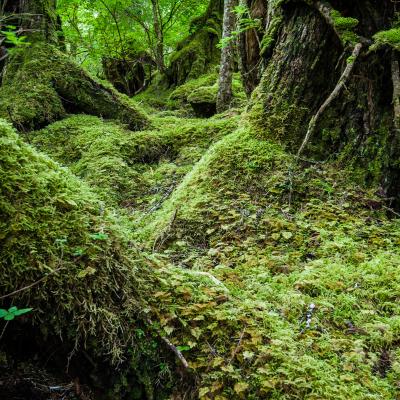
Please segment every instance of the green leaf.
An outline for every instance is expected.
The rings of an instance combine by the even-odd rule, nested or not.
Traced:
[[[14,314],[18,309],[18,308],[14,306],[8,309],[8,313],[13,313]]]
[[[3,309],[0,309],[0,318],[3,318],[8,314],[7,310]]]
[[[34,309],[32,308],[26,308],[24,309],[20,309],[14,312],[15,317],[16,316],[19,316],[30,312]]]
[[[190,346],[177,346],[177,348],[176,346],[177,350],[183,352],[181,351],[186,351],[190,350]]]
[[[98,233],[94,234],[91,234],[90,237],[95,240],[106,240],[108,239],[108,235],[103,233]]]
[[[14,320],[15,316],[13,313],[8,313],[4,318],[5,321],[9,321]]]
[[[244,392],[248,389],[249,386],[250,385],[244,382],[239,382],[234,385],[234,391],[238,394],[240,394]]]

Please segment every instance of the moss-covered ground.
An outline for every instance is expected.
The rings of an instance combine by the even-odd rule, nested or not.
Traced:
[[[22,134],[23,140],[3,122],[1,126],[1,166],[2,210],[8,217],[1,230],[3,269],[12,264],[7,274],[7,291],[37,279],[44,272],[64,268],[47,284],[46,296],[51,293],[51,304],[61,304],[56,312],[43,306],[41,285],[21,299],[38,310],[33,319],[48,321],[45,316],[54,312],[56,323],[46,323],[62,332],[71,323],[70,333],[83,328],[101,341],[102,350],[118,356],[136,348],[129,367],[136,373],[134,381],[128,367],[119,373],[118,390],[132,398],[163,398],[169,378],[183,373],[182,382],[195,382],[192,386],[176,384],[171,398],[236,399],[392,400],[400,398],[400,222],[375,193],[376,189],[357,186],[339,163],[298,163],[281,145],[266,139],[248,121],[247,115],[218,115],[208,119],[195,119],[177,109],[173,113],[155,109],[147,102],[152,129],[132,132],[123,125],[87,115],[72,115],[41,130]],[[160,361],[142,339],[144,334],[159,344],[162,337],[177,347],[189,364],[189,372],[167,358]],[[139,350],[130,343],[120,344],[124,337],[135,338]],[[175,100],[187,94],[183,88],[174,91]],[[68,284],[59,289],[64,273]],[[135,381],[144,387],[143,391],[136,391]],[[146,360],[136,355],[141,351]],[[65,323],[60,318],[69,315]]]

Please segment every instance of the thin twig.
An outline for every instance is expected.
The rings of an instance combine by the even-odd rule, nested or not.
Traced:
[[[234,358],[238,352],[239,349],[244,336],[245,330],[243,329],[239,338],[238,341],[237,345],[232,353],[231,358],[228,363],[229,364],[231,364],[233,362]]]
[[[171,351],[175,354],[182,364],[185,369],[189,369],[189,365],[187,361],[180,350],[174,345],[165,337],[161,337],[161,338],[163,341]]]
[[[189,365],[187,361],[180,350],[165,337],[160,335],[161,340],[165,343],[170,350],[175,354],[182,364],[185,369],[189,369]],[[147,319],[147,323],[151,326],[153,326],[153,324],[151,320],[149,319]]]
[[[59,267],[59,268],[51,272],[37,281],[29,285],[10,293],[0,297],[0,300],[2,300],[6,298],[11,297],[22,292],[30,289],[35,286],[36,286],[42,282],[50,276],[60,271],[64,267]]]
[[[3,337],[7,327],[10,321],[7,321],[4,327],[0,336],[0,342]]]

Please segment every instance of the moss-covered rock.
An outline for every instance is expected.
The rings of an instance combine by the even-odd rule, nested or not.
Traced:
[[[216,113],[216,105],[218,89],[218,73],[211,73],[200,76],[199,78],[190,80],[182,85],[179,86],[171,93],[170,98],[183,106],[186,104],[190,104],[194,111],[196,116],[201,117],[210,117]],[[246,100],[246,96],[243,87],[239,74],[235,73],[233,79],[232,86],[234,98],[232,104],[235,107],[240,107],[244,105]]]
[[[135,130],[148,126],[148,119],[128,98],[120,94],[116,90],[93,79],[83,69],[54,47],[39,43],[29,48],[20,50],[11,60],[7,66],[0,92],[0,116],[9,120],[20,130],[30,130],[41,127],[65,117],[67,113],[85,113],[118,120],[128,125],[130,129]]]

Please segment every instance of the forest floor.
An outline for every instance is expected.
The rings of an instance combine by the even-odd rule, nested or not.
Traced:
[[[229,399],[398,399],[400,384],[400,273],[400,223],[373,190],[367,190],[355,184],[349,173],[336,163],[295,163],[293,157],[278,143],[260,138],[248,123],[246,111],[238,109],[206,119],[194,118],[186,107],[177,109],[157,103],[171,100],[153,93],[135,99],[150,115],[152,127],[144,131],[132,132],[120,124],[85,115],[74,115],[27,136],[31,145],[58,162],[87,184],[108,210],[112,209],[122,229],[157,275],[158,288],[147,300],[158,320],[157,329],[180,351],[197,380],[200,398]],[[166,366],[159,374],[165,376],[172,373]]]

